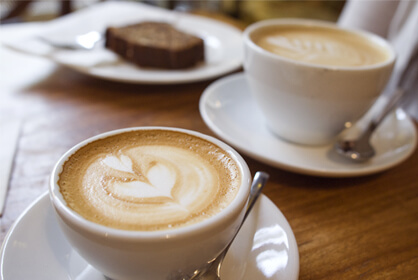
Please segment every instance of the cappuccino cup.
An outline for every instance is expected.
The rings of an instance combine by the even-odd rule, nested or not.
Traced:
[[[88,139],[73,147],[61,157],[52,172],[50,183],[50,197],[59,226],[73,248],[92,266],[109,278],[115,280],[152,280],[180,279],[203,267],[220,253],[234,237],[244,216],[250,189],[251,175],[248,166],[240,155],[228,145],[215,138],[196,132],[184,129],[163,127],[138,127],[111,131]]]
[[[346,125],[359,119],[373,104],[388,82],[396,59],[395,51],[386,40],[368,32],[344,29],[332,23],[314,20],[294,19],[274,19],[257,22],[251,25],[244,31],[244,70],[254,100],[260,109],[269,130],[282,139],[295,143],[307,145],[325,145],[333,141]]]

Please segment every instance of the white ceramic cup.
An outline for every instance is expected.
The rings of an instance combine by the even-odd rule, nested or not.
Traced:
[[[187,274],[205,265],[209,261],[218,255],[234,236],[243,218],[250,189],[251,175],[248,166],[244,160],[234,149],[222,142],[212,137],[193,131],[175,128],[155,127],[143,127],[123,129],[109,132],[87,139],[74,147],[64,154],[53,169],[50,181],[50,198],[53,205],[60,228],[76,251],[90,264],[106,276],[116,280],[157,280],[173,279],[180,274]],[[212,217],[192,225],[170,230],[142,232],[116,229],[97,224],[87,220],[68,207],[60,192],[60,188],[57,183],[65,161],[74,153],[82,147],[95,140],[127,131],[145,129],[157,129],[170,130],[193,135],[207,140],[222,148],[234,159],[242,174],[242,181],[238,192],[235,198],[224,210]]]
[[[372,105],[384,88],[389,80],[396,57],[394,50],[386,40],[367,32],[343,29],[349,32],[353,32],[386,50],[388,55],[386,60],[375,65],[350,67],[336,66],[326,66],[293,60],[268,51],[254,43],[252,36],[256,32],[264,28],[294,25],[301,26],[307,29],[312,26],[341,30],[341,28],[332,23],[314,20],[294,19],[274,19],[257,22],[251,25],[244,31],[244,68],[249,86],[256,103],[264,115],[267,126],[274,134],[288,141],[308,145],[321,145],[330,143],[343,129],[346,123],[358,120]]]

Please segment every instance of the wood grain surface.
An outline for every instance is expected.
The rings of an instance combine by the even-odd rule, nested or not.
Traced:
[[[213,135],[200,116],[198,106],[199,99],[203,91],[212,81],[180,85],[131,85],[96,79],[56,65],[48,60],[18,54],[1,47],[0,52],[1,58],[0,71],[0,117],[22,120],[22,127],[12,171],[4,213],[0,220],[1,242],[15,220],[33,200],[46,191],[50,173],[55,163],[65,151],[82,140],[102,132],[125,127],[157,125],[186,128]],[[264,192],[280,209],[289,221],[297,240],[300,256],[300,279],[418,279],[418,150],[410,158],[390,170],[374,175],[358,178],[327,179],[295,174],[271,167],[245,156],[253,174],[260,169],[266,171],[272,175]]]

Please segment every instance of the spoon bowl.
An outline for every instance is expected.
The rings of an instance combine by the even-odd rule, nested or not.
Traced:
[[[368,128],[361,133],[359,137],[355,139],[347,139],[343,138],[338,140],[335,145],[335,149],[337,153],[351,160],[359,162],[363,162],[368,160],[373,157],[376,153],[373,147],[370,142],[370,139],[375,129],[375,128],[372,122]]]

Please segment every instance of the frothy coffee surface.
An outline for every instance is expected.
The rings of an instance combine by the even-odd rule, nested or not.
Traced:
[[[377,64],[383,62],[389,58],[388,52],[381,46],[359,35],[347,31],[318,27],[305,27],[289,25],[287,26],[277,26],[261,29],[253,33],[251,37],[254,43],[268,51],[290,59],[308,63],[330,66],[357,67]]]
[[[201,221],[216,214],[227,206],[235,197],[241,182],[241,173],[235,161],[221,148],[203,139],[183,133],[161,130],[144,130],[127,132],[95,141],[83,147],[70,157],[65,163],[58,182],[62,194],[69,207],[87,219],[106,226],[120,229],[150,231],[181,227]]]

